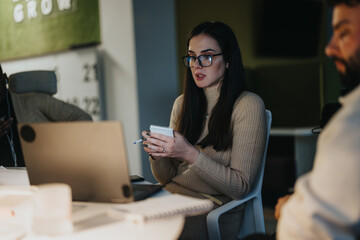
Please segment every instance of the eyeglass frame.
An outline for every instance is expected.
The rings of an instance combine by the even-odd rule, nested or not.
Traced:
[[[213,62],[213,59],[211,58],[222,55],[225,53],[217,53],[219,54],[210,55],[212,54],[200,55],[198,57],[194,56],[184,56],[182,57],[183,61],[183,63],[185,66],[186,67],[191,68],[195,66],[190,66],[189,60],[187,59],[191,58],[194,58],[195,60],[194,64],[195,64],[197,59],[199,64],[202,67],[208,67],[212,66]],[[210,57],[210,62],[211,64],[207,66],[203,66],[202,62],[203,61],[199,59],[202,57]],[[186,63],[187,61],[187,65]]]

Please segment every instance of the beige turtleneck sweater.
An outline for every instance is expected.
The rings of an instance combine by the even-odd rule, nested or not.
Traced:
[[[200,193],[212,195],[223,202],[226,202],[232,199],[240,199],[248,193],[254,182],[263,156],[266,137],[265,107],[261,98],[255,94],[250,92],[243,92],[239,97],[235,103],[232,115],[233,129],[233,144],[232,148],[225,151],[216,151],[210,146],[203,149],[197,145],[195,146],[200,152],[198,159],[191,165],[181,159],[165,158],[154,160],[150,157],[150,163],[154,177],[162,184],[166,184],[165,188],[171,192],[187,195],[200,198],[205,198]],[[183,94],[176,99],[174,103],[170,121],[170,127],[175,128],[176,124],[179,120],[179,116],[183,99]],[[215,105],[219,96],[219,91],[215,88],[204,90],[208,104],[207,112],[211,114],[211,111]],[[198,142],[208,134],[208,118],[206,122],[200,138]]]

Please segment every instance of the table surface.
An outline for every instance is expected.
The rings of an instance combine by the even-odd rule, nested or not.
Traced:
[[[98,240],[104,239],[108,240],[123,239],[136,240],[140,239],[161,240],[177,239],[181,233],[184,223],[184,217],[177,217],[154,221],[144,224],[135,224],[131,222],[118,220],[110,217],[107,213],[111,208],[111,204],[101,203],[84,203],[76,202],[77,207],[73,212],[72,220],[74,225],[74,231],[70,234],[55,237],[43,236],[37,236],[31,235],[19,239],[28,240],[81,240],[85,239],[90,240]]]
[[[311,132],[313,131],[311,131],[314,127],[300,127],[298,128],[271,128],[270,133],[271,136],[291,136],[302,137],[313,136],[317,136]]]
[[[46,236],[21,236],[21,231],[17,231],[20,236],[15,236],[16,232],[4,229],[0,229],[0,233],[2,237],[11,237],[8,239],[39,240],[53,239],[60,240],[64,239],[75,240],[84,240],[82,239],[92,240],[107,239],[105,240],[120,239],[151,239],[162,240],[177,239],[181,232],[184,225],[185,218],[182,216],[153,221],[143,224],[137,224],[123,220],[113,218],[108,215],[109,210],[119,204],[109,203],[81,202],[73,202],[72,219],[74,229],[72,233],[65,236],[50,237]],[[6,170],[2,170],[0,175],[0,190],[9,189],[15,189],[16,194],[20,194],[23,188],[20,186],[27,183],[24,181],[24,171],[14,170],[16,171]],[[162,190],[151,197],[159,197],[170,194],[169,192]],[[12,177],[16,184],[12,184],[8,185],[9,177]],[[6,178],[2,178],[5,174]],[[16,238],[11,238],[12,235]]]
[[[155,221],[144,224],[136,224],[129,222],[115,219],[108,216],[107,212],[112,208],[111,204],[101,203],[73,203],[77,206],[73,212],[73,216],[72,217],[74,226],[74,230],[72,234],[67,236],[52,238],[50,239],[69,239],[73,240],[82,239],[94,240],[103,239],[109,240],[116,239],[161,239],[165,240],[170,239],[177,239],[182,230],[184,222],[184,217],[178,217]]]

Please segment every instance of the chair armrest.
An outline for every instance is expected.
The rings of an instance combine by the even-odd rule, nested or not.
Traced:
[[[210,240],[211,239],[221,239],[220,236],[219,219],[221,215],[239,206],[256,197],[256,193],[251,193],[246,195],[244,199],[238,200],[233,200],[219,207],[208,213],[207,218],[207,226]]]

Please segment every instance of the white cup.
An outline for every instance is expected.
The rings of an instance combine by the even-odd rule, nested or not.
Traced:
[[[73,231],[72,216],[72,204],[71,189],[69,185],[65,184],[57,183],[47,184],[39,185],[33,193],[34,195],[34,213],[33,222],[32,226],[33,234],[38,235],[57,236],[71,233]]]
[[[31,233],[31,229],[33,213],[32,188],[23,186],[0,186],[0,240],[8,240],[21,239],[27,236]]]

